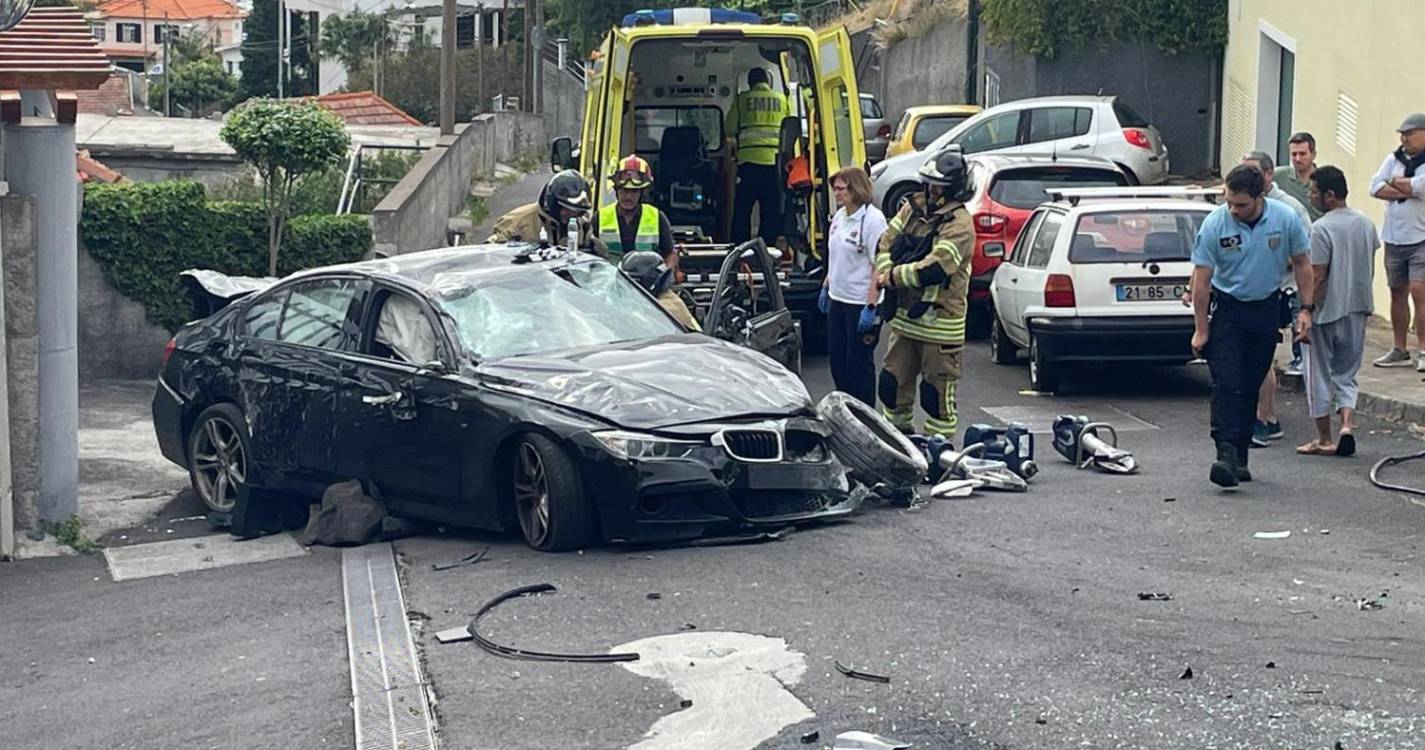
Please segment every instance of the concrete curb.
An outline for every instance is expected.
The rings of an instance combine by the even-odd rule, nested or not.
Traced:
[[[1405,424],[1418,423],[1425,424],[1425,404],[1411,402],[1393,397],[1361,390],[1357,396],[1357,411],[1372,417],[1391,422]],[[1283,392],[1304,393],[1304,382],[1301,376],[1289,376],[1278,370],[1279,390]]]

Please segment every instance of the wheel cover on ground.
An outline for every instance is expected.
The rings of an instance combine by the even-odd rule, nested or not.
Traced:
[[[514,478],[514,492],[518,518],[523,532],[530,545],[538,545],[544,542],[549,533],[550,500],[545,467],[537,449],[530,443],[524,442],[519,445]]]
[[[246,477],[246,456],[242,441],[236,429],[226,418],[214,417],[202,425],[195,440],[192,457],[195,489],[208,507],[217,511],[231,511],[235,506],[239,489]]]

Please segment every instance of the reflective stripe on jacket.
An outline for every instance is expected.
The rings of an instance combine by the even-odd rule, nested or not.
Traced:
[[[728,114],[726,125],[726,131],[737,136],[738,163],[765,165],[775,165],[780,142],[781,122],[792,114],[786,96],[764,83],[759,83],[738,96]]]
[[[599,238],[605,245],[609,254],[616,259],[626,253],[636,251],[659,251],[660,232],[659,209],[646,203],[641,205],[641,213],[635,236],[634,247],[628,248],[623,247],[617,212],[617,203],[611,203],[599,211]]]

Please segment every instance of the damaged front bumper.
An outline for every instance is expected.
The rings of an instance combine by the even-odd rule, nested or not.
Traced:
[[[790,418],[750,423],[693,426],[647,435],[641,446],[637,434],[583,432],[572,439],[581,457],[588,491],[597,505],[606,540],[613,542],[660,542],[772,528],[850,515],[860,504],[850,493],[845,469],[832,454],[826,441],[827,427],[815,418]]]

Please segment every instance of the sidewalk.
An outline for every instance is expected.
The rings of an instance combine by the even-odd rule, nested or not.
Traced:
[[[1401,423],[1425,423],[1425,375],[1416,372],[1415,367],[1381,368],[1372,366],[1371,361],[1392,347],[1392,333],[1389,321],[1378,316],[1372,316],[1367,327],[1367,341],[1358,378],[1359,389],[1358,406],[1359,411],[1378,418]],[[1278,347],[1277,368],[1283,371],[1290,357],[1289,346],[1283,345]],[[1302,387],[1300,378],[1283,378],[1284,389],[1299,391]],[[1413,348],[1415,338],[1412,332],[1409,341]]]

